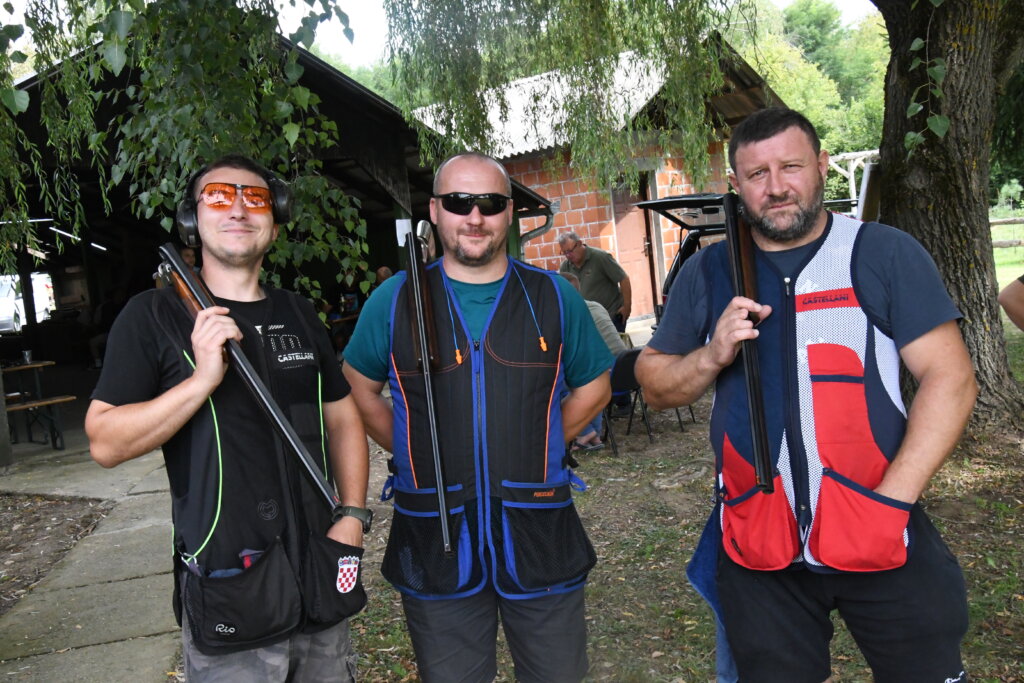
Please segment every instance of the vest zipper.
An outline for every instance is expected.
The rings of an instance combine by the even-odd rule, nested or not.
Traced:
[[[811,517],[807,468],[803,457],[804,447],[801,431],[799,385],[795,362],[798,344],[796,339],[795,308],[791,277],[783,277],[784,291],[785,351],[787,380],[784,384],[787,394],[787,416],[785,426],[796,508],[797,522],[802,546],[806,540],[806,535],[811,522]]]

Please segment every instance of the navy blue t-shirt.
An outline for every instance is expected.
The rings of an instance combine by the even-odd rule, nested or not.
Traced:
[[[949,296],[932,258],[912,236],[895,228],[877,223],[865,223],[855,251],[852,277],[858,300],[872,322],[900,348],[943,323],[962,317]],[[685,262],[671,289],[663,318],[648,345],[661,352],[684,355],[704,345],[713,331],[717,320],[710,320],[702,264],[706,249],[699,252]],[[793,249],[763,253],[782,274],[794,277],[801,263],[825,238],[824,234],[816,241]],[[831,227],[832,215],[829,214],[827,227]]]

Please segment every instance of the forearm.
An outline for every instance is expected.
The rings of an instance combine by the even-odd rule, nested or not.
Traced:
[[[643,388],[645,401],[653,408],[659,410],[692,404],[698,400],[715,380],[722,369],[711,360],[710,347],[706,346],[697,349],[683,356],[658,352],[650,347],[645,348],[638,358],[635,370],[638,381]]]
[[[977,387],[973,373],[960,373],[953,375],[923,378],[909,411],[906,433],[900,448],[876,490],[881,495],[907,502],[916,502],[930,481],[956,445],[970,416],[977,393]]]
[[[146,402],[116,406],[95,400],[91,403],[86,416],[85,428],[90,444],[90,454],[96,462],[105,467],[111,467],[149,452],[161,446],[182,428],[204,403],[211,392],[193,378],[184,381],[156,398]]]
[[[563,400],[561,406],[563,429],[563,436],[566,443],[572,440],[607,404],[611,397],[611,392],[609,374],[605,372],[595,380],[581,387],[572,390],[568,396]]]
[[[328,435],[328,445],[335,485],[342,505],[362,508],[366,507],[369,468],[368,445],[359,412],[351,395],[341,400],[324,405],[324,414]],[[328,536],[339,542],[358,547],[363,545],[362,523],[354,517],[345,516],[338,521],[328,530]]]
[[[366,432],[373,440],[388,452],[393,452],[393,409],[388,399],[378,394],[359,401],[359,409]]]
[[[631,283],[629,278],[627,275],[620,283],[620,288],[623,299],[622,312],[624,319],[628,318],[631,312],[632,293],[631,288]]]
[[[337,490],[342,504],[360,507],[364,507],[366,502],[369,471],[368,444],[360,415],[353,399],[349,396],[337,402],[327,405],[324,410],[327,423],[329,451]]]
[[[1014,280],[998,294],[998,302],[1004,310],[1011,322],[1019,328],[1024,330],[1024,284],[1018,280]]]

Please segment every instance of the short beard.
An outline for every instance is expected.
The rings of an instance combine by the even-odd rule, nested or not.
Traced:
[[[789,227],[784,229],[777,227],[776,223],[765,215],[755,217],[747,205],[743,203],[743,214],[749,225],[761,235],[770,241],[784,244],[800,240],[808,235],[814,228],[823,210],[823,183],[820,183],[816,198],[807,206],[798,205],[800,210],[793,219],[792,223]]]
[[[469,267],[474,267],[487,265],[493,261],[498,251],[498,243],[491,243],[483,253],[478,256],[469,256],[459,244],[455,248],[452,252],[456,261],[462,265]]]

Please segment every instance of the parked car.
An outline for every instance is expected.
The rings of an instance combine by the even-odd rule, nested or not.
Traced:
[[[26,319],[23,298],[17,286],[18,280],[16,276],[0,276],[0,334],[19,334]],[[53,305],[52,286],[49,275],[45,273],[33,273],[32,278],[36,315],[36,321],[46,320]]]
[[[13,283],[6,278],[0,278],[0,333],[19,333],[24,319],[23,311],[20,297],[16,293]]]
[[[721,204],[722,194],[703,194],[683,195],[643,201],[635,205],[641,208],[653,210],[680,227],[679,247],[671,265],[666,274],[661,289],[661,301],[655,305],[656,322],[659,322],[670,293],[671,287],[683,264],[701,248],[712,241],[720,240],[725,232],[725,227]]]

